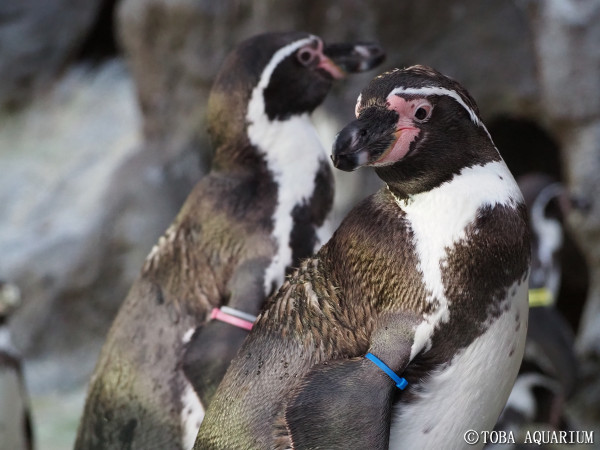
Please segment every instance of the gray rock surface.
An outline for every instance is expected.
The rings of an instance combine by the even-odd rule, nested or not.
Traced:
[[[574,211],[569,217],[570,230],[579,243],[588,263],[590,271],[590,286],[587,303],[583,312],[578,337],[578,348],[582,364],[583,379],[580,384],[577,404],[578,414],[587,424],[594,423],[597,428],[600,421],[600,319],[600,104],[600,23],[600,3],[596,0],[535,0],[521,2],[527,9],[530,21],[539,77],[542,107],[549,125],[555,130],[555,136],[562,146],[562,153],[569,190],[588,204],[586,208]]]
[[[0,80],[0,108],[21,105],[50,87],[73,56],[89,31],[97,15],[102,0],[20,0],[0,2]]]
[[[174,215],[177,207],[169,198],[160,164],[151,152],[141,152],[138,115],[131,81],[122,63],[111,62],[92,72],[80,67],[72,69],[57,85],[50,95],[31,107],[5,120],[0,133],[0,159],[2,163],[0,182],[0,199],[2,223],[0,230],[0,274],[20,286],[23,294],[24,306],[11,324],[17,345],[33,363],[28,368],[29,378],[35,390],[83,382],[93,365],[93,357],[132,278],[136,275],[143,257]],[[75,370],[64,371],[66,360],[74,364]],[[93,345],[94,351],[90,354],[88,345]],[[38,363],[44,370],[34,370]]]

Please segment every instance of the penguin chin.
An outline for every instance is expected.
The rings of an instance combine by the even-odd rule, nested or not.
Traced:
[[[396,159],[391,159],[387,160],[385,155],[378,158],[374,161],[364,165],[375,168],[382,167],[387,167],[395,165],[400,164],[408,158],[410,158],[415,152],[415,150],[412,146],[405,154],[400,157]]]
[[[341,79],[346,77],[346,73],[341,71],[341,75],[337,76],[332,73],[327,69],[323,67],[317,67],[314,71],[315,73],[328,82],[331,83],[336,79]]]

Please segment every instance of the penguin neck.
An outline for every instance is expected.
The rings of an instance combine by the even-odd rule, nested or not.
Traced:
[[[264,115],[259,121],[255,121],[249,125],[247,131],[250,143],[265,160],[268,168],[274,175],[276,179],[288,184],[300,180],[305,180],[308,175],[316,173],[320,161],[326,161],[326,154],[308,114],[290,116],[285,120],[279,120],[269,121]]]
[[[435,213],[441,223],[445,224],[457,222],[461,223],[458,229],[463,229],[467,222],[473,219],[478,209],[486,206],[493,207],[498,204],[516,206],[523,203],[522,195],[515,180],[503,160],[498,160],[463,168],[458,174],[433,189],[412,194],[399,195],[396,189],[388,184],[386,187],[393,202],[408,215],[421,210],[428,210]]]
[[[377,174],[386,184],[395,197],[406,200],[416,195],[432,191],[450,182],[460,176],[463,171],[476,167],[482,167],[490,163],[499,161],[504,164],[498,151],[489,137],[485,128],[477,128],[471,132],[469,136],[461,138],[460,133],[454,136],[449,135],[449,143],[445,142],[443,148],[438,144],[439,140],[427,136],[422,140],[427,143],[427,147],[422,147],[417,143],[412,155],[392,165],[375,168]]]

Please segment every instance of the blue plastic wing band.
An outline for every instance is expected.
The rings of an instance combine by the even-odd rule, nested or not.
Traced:
[[[392,370],[381,360],[371,353],[368,353],[364,356],[371,361],[376,365],[392,379],[396,383],[396,387],[402,390],[409,384],[406,379],[399,376]]]

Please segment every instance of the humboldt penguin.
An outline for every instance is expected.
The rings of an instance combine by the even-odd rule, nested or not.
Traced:
[[[521,363],[528,318],[527,292],[530,260],[530,246],[526,210],[520,190],[493,143],[471,96],[459,83],[426,66],[415,66],[378,75],[360,94],[356,107],[356,118],[337,135],[332,154],[335,167],[348,171],[371,165],[386,186],[354,207],[316,256],[305,259],[267,303],[226,374],[206,412],[194,449],[322,448],[327,449],[464,449],[467,430],[492,430],[507,399]]]
[[[559,293],[561,274],[560,254],[565,242],[564,221],[572,206],[573,201],[563,184],[542,173],[529,173],[517,179],[529,211],[531,232],[531,273],[529,283],[529,324],[523,361],[512,392],[496,426],[496,430],[512,431],[515,436],[524,435],[527,429],[538,427],[543,424],[557,430],[569,430],[570,426],[565,410],[566,402],[575,390],[578,378],[578,363],[576,355],[574,334],[568,323],[556,307],[556,303]]]
[[[33,446],[33,438],[29,408],[29,403],[21,366],[21,356],[18,350],[13,345],[8,324],[9,317],[19,306],[21,299],[20,290],[13,284],[0,281],[0,449],[13,450],[31,450]]]
[[[206,406],[268,294],[283,281],[287,267],[312,254],[320,244],[321,233],[333,198],[332,170],[309,115],[322,103],[335,81],[348,73],[367,70],[383,61],[384,53],[378,45],[366,43],[324,44],[320,37],[300,32],[262,34],[244,41],[227,57],[215,81],[208,101],[208,130],[215,151],[211,171],[193,189],[176,218],[147,257],[139,278],[135,281],[110,330],[91,380],[75,449],[125,448],[150,449],[191,449]]]

